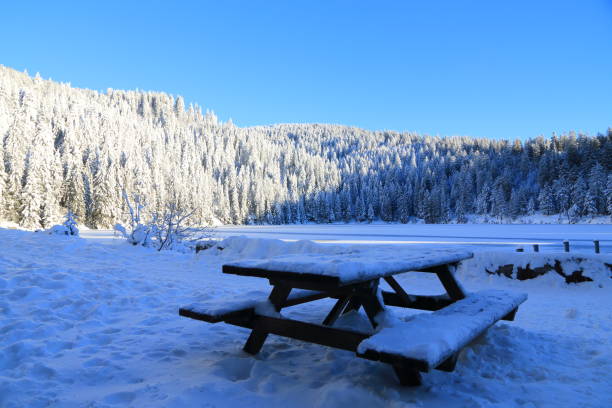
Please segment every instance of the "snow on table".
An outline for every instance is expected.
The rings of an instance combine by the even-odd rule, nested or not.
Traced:
[[[381,330],[374,335],[361,342],[357,349],[358,354],[373,353],[379,355],[399,356],[407,359],[425,363],[425,369],[433,369],[454,353],[465,346],[490,326],[505,316],[527,299],[527,294],[509,292],[498,290],[488,290],[471,294],[447,307],[433,313],[425,313],[416,315],[408,322],[397,319],[392,319],[385,321]]]
[[[251,259],[228,263],[224,265],[224,272],[228,273],[258,276],[265,276],[266,272],[302,275],[315,275],[319,277],[333,278],[343,284],[370,280],[412,270],[419,270],[440,265],[456,263],[472,257],[472,253],[467,251],[445,250],[424,250],[413,252],[397,250],[394,257],[391,252],[380,253],[372,251],[351,254],[331,255],[316,253],[308,253],[284,255],[266,259]],[[249,273],[244,270],[254,270],[258,273]]]

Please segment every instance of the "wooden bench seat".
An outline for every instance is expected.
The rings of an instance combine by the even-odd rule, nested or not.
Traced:
[[[258,307],[265,309],[268,303],[267,294],[263,292],[252,292],[244,299],[239,299],[231,301],[214,301],[198,303],[183,307],[179,309],[179,315],[186,317],[211,323],[216,323],[242,316],[248,317],[253,314]],[[295,289],[291,291],[289,296],[281,307],[287,307],[296,305],[327,297],[329,295],[316,291]]]
[[[375,334],[360,343],[357,350],[357,355],[368,359],[393,364],[397,371],[397,366],[425,372],[435,368],[452,371],[458,352],[500,319],[512,320],[519,305],[527,299],[527,295],[495,290],[489,290],[471,294],[447,307],[432,313],[425,313],[414,316],[411,320],[405,321],[397,319],[386,325]]]

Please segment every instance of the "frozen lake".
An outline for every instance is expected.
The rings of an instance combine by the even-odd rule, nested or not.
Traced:
[[[329,224],[321,225],[309,224],[304,225],[229,226],[215,228],[215,235],[220,238],[239,235],[262,238],[273,238],[287,240],[312,240],[323,243],[352,244],[371,244],[424,245],[507,248],[512,250],[523,245],[526,251],[532,251],[532,244],[539,244],[542,252],[563,251],[562,240],[570,240],[571,252],[594,252],[593,240],[600,240],[601,252],[612,253],[612,224],[514,224],[510,225],[502,224]]]

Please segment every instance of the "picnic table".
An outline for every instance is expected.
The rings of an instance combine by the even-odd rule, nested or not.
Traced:
[[[434,369],[452,371],[462,349],[496,322],[500,320],[513,320],[519,305],[526,300],[526,295],[496,290],[490,290],[467,294],[457,281],[453,273],[457,263],[472,257],[472,253],[463,251],[427,250],[410,253],[398,252],[396,257],[380,258],[367,253],[329,255],[315,254],[293,254],[264,259],[243,260],[222,265],[223,273],[268,279],[272,288],[267,298],[239,299],[196,304],[180,308],[179,315],[211,323],[221,322],[252,329],[243,349],[249,354],[258,354],[268,335],[273,334],[354,352],[358,357],[390,364],[403,385],[421,385],[421,373]],[[423,272],[435,274],[447,293],[434,296],[408,294],[394,277],[405,272]],[[332,298],[337,300],[320,324],[291,319],[279,314],[283,308],[315,301],[324,298]],[[358,311],[363,308],[371,325],[371,331],[362,331],[333,326],[342,315]],[[384,319],[389,306],[426,310],[434,313],[421,313],[408,320]],[[391,290],[380,290],[381,279],[387,283]]]

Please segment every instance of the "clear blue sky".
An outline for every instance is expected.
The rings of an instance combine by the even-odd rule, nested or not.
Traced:
[[[103,90],[107,88],[157,90],[177,94],[242,126],[291,122],[339,123],[371,129],[406,130],[432,134],[504,138],[525,138],[571,130],[594,133],[612,126],[612,0],[498,1],[245,1],[25,1],[4,1],[0,10],[0,64],[81,87]]]

